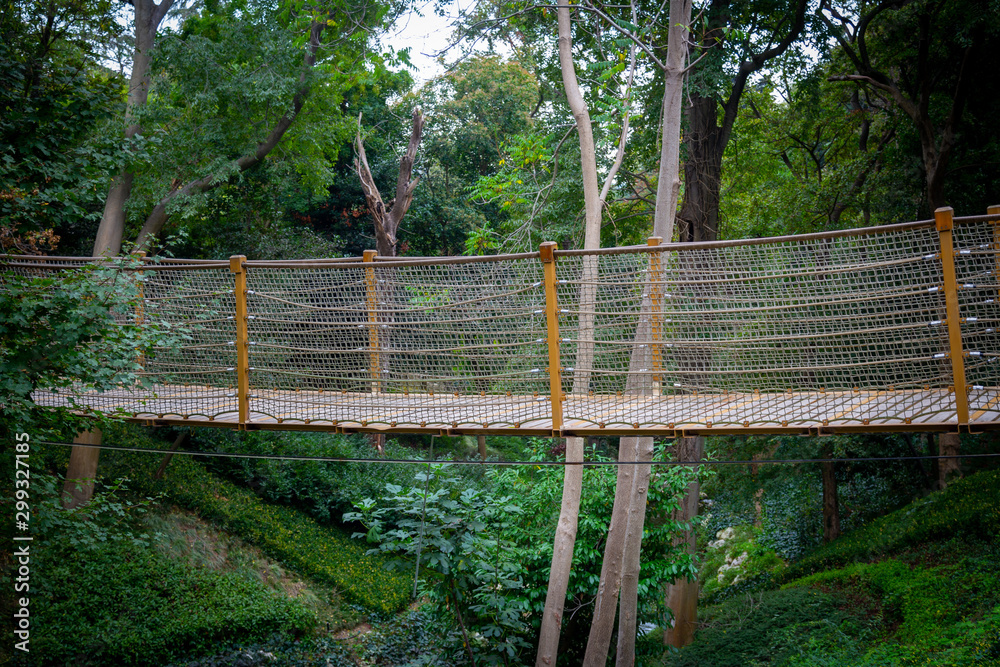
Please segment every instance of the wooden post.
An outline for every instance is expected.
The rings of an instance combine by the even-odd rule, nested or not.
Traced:
[[[230,269],[235,278],[234,283],[236,333],[237,337],[236,342],[237,396],[239,423],[244,425],[250,422],[249,398],[249,348],[247,294],[247,284],[245,266],[246,256],[237,255],[230,258]]]
[[[363,262],[370,264],[365,270],[366,301],[369,335],[369,359],[372,394],[377,394],[379,390],[380,368],[377,315],[377,285],[374,266],[374,262],[377,255],[377,250],[365,250],[363,254]]]
[[[950,206],[935,210],[935,222],[939,234],[943,272],[949,342],[957,418],[959,427],[969,423],[968,395],[966,385],[960,315],[957,292],[957,285],[954,258],[955,254],[952,235],[953,223],[953,210]]]
[[[554,242],[543,242],[540,246],[540,256],[543,263],[546,306],[547,339],[549,366],[550,396],[553,437],[558,437],[558,433],[562,428],[562,396],[561,361],[559,343],[556,266],[554,251],[559,246]]]
[[[661,395],[662,381],[661,373],[663,368],[661,343],[662,337],[662,320],[661,316],[663,287],[662,252],[650,252],[650,264],[649,268],[650,278],[651,313],[651,364],[653,373],[652,380],[652,395],[657,396]],[[662,237],[655,236],[647,238],[647,245],[651,247],[659,246],[662,242]]]
[[[140,328],[145,320],[144,301],[144,289],[143,282],[141,278],[141,272],[137,272],[137,301],[135,311],[135,325]],[[138,367],[143,368],[145,363],[145,356],[139,349],[136,360]],[[133,255],[138,262],[142,263],[146,256],[146,251],[137,251]],[[137,385],[140,378],[136,378]]]
[[[995,271],[994,276],[996,280],[1000,280],[1000,219],[991,221],[994,231],[993,238],[994,244],[992,250],[995,256]],[[987,214],[1000,216],[1000,205],[988,206]]]

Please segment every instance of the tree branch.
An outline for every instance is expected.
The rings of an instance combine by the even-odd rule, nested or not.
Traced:
[[[291,110],[280,118],[265,139],[259,143],[252,153],[239,158],[231,164],[240,171],[245,171],[259,164],[276,146],[302,110],[309,92],[308,77],[315,65],[318,51],[321,45],[321,38],[326,22],[315,22],[310,26],[309,46],[304,57],[303,68],[299,78],[299,86],[293,98]],[[162,230],[169,217],[167,208],[176,197],[184,197],[204,192],[225,183],[225,180],[216,178],[216,174],[208,174],[200,178],[193,179],[183,186],[170,192],[159,201],[150,213],[143,226],[136,241],[136,249],[143,250]],[[170,6],[168,0],[164,0],[159,7]]]

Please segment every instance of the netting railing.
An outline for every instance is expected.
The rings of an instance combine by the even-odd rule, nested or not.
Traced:
[[[163,321],[186,333],[183,346],[156,350],[143,364],[149,387],[75,396],[94,410],[119,409],[138,419],[213,421],[252,427],[489,431],[564,433],[903,428],[1000,422],[1000,309],[1000,215],[952,219],[948,209],[934,221],[774,239],[581,251],[572,250],[477,258],[353,258],[283,262],[233,260],[229,262],[151,261],[133,272],[142,296],[122,310],[144,321]],[[6,258],[6,271],[30,275],[84,265],[87,258]],[[66,392],[39,393],[38,401],[53,406],[67,402]]]

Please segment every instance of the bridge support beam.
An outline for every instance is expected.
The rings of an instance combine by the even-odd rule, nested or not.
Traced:
[[[967,426],[969,422],[969,408],[965,372],[961,327],[961,316],[958,302],[955,263],[955,253],[952,234],[953,226],[953,210],[950,206],[935,210],[935,223],[939,234],[943,272],[949,342],[949,356],[951,363],[958,427]]]

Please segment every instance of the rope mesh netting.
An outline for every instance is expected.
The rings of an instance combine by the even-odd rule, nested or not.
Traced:
[[[563,347],[567,366],[576,357],[575,377],[581,376],[582,320],[588,314],[593,317],[593,361],[589,385],[574,383],[573,392],[624,398],[607,404],[607,413],[595,416],[586,401],[570,401],[565,418],[611,424],[744,424],[820,423],[832,419],[855,421],[915,418],[943,409],[938,405],[923,405],[927,397],[909,390],[946,388],[950,383],[950,364],[937,355],[948,351],[945,311],[937,233],[933,228],[883,234],[672,252],[659,251],[600,256],[595,278],[587,280],[586,258],[576,257],[559,297],[569,310],[560,330],[574,342]],[[659,415],[650,396],[671,396],[670,411]],[[895,391],[892,400],[871,401],[860,392]],[[588,286],[597,290],[589,307],[581,304]]]
[[[500,426],[549,417],[545,332],[541,267],[536,259],[440,265],[396,266],[381,264],[302,269],[258,268],[248,264],[251,409],[272,418],[361,423],[367,425]],[[385,395],[397,396],[404,400],[386,402]]]
[[[88,267],[94,270],[90,280],[112,286],[114,297],[110,313],[119,322],[154,324],[162,330],[175,332],[180,340],[178,345],[155,347],[139,359],[143,370],[137,374],[143,385],[101,392],[76,384],[70,389],[36,392],[33,399],[40,405],[63,406],[72,395],[80,406],[104,413],[123,413],[135,417],[217,418],[236,414],[234,297],[232,276],[222,264],[173,262],[137,270],[126,263],[100,261],[94,265],[89,259],[12,257],[3,263],[6,270],[23,277],[45,277],[57,272]]]
[[[967,389],[974,419],[996,406],[1000,399],[1000,342],[996,333],[1000,325],[1000,310],[998,310],[1000,261],[1000,225],[987,223],[970,225],[957,225],[954,232],[956,252],[955,262],[958,301],[962,317],[963,350],[965,357]]]
[[[914,224],[867,232],[748,243],[620,249],[608,253],[556,252],[556,292],[564,428],[589,431],[724,427],[753,428],[943,424],[957,421],[940,240],[934,226]],[[543,264],[535,253],[498,259],[381,261],[246,262],[249,401],[249,421],[261,424],[309,424],[359,428],[550,429],[552,413]],[[142,363],[152,386],[78,395],[78,403],[101,411],[123,410],[136,417],[238,421],[236,300],[228,263],[184,263],[179,260],[128,273],[141,287],[141,298],[119,308],[118,316],[165,323],[187,336],[182,346],[159,349]],[[996,223],[982,220],[955,225],[955,262],[971,422],[999,422],[998,247]],[[83,265],[88,260],[8,258],[6,270],[26,276]],[[64,406],[67,394],[38,392],[38,403]]]

